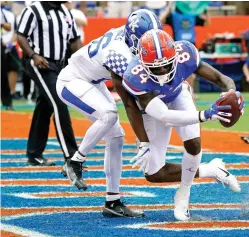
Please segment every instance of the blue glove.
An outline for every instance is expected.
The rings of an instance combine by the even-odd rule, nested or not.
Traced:
[[[231,106],[230,105],[220,106],[216,105],[216,103],[214,103],[211,108],[207,109],[208,110],[202,111],[200,113],[200,119],[202,122],[210,120],[218,120],[223,121],[229,123],[230,123],[230,121],[229,117],[233,116],[232,115],[231,113],[223,112],[225,110],[230,110],[231,108]]]

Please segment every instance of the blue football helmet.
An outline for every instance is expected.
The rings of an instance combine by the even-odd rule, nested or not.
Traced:
[[[138,53],[137,48],[138,41],[145,32],[152,29],[163,29],[162,25],[158,17],[152,12],[146,9],[142,9],[134,11],[130,14],[127,20],[125,27],[125,41],[131,50],[132,53],[136,55]]]

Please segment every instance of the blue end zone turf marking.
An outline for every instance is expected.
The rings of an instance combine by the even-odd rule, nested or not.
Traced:
[[[55,236],[65,236],[69,237],[78,236],[87,237],[98,236],[105,237],[116,236],[125,237],[129,235],[133,237],[139,236],[148,237],[155,236],[190,237],[194,236],[199,237],[238,237],[240,236],[247,237],[249,230],[216,230],[211,232],[207,227],[205,230],[191,231],[180,231],[140,229],[117,228],[121,226],[143,223],[156,222],[175,221],[173,217],[173,210],[162,210],[152,211],[146,210],[146,218],[136,219],[128,219],[124,218],[110,219],[106,219],[101,216],[101,211],[85,213],[63,213],[28,217],[24,216],[19,218],[7,221],[3,219],[3,223],[11,224],[31,230],[37,231]],[[64,186],[55,185],[51,186],[7,186],[1,187],[2,195],[2,208],[45,207],[51,207],[53,212],[53,207],[84,207],[95,206],[102,207],[106,196],[96,197],[44,198],[45,199],[35,198],[15,197],[14,194],[25,194],[44,192],[65,192],[82,193],[72,186]],[[222,185],[214,183],[193,185],[191,195],[191,204],[199,203],[204,204],[241,204],[249,203],[249,182],[242,183],[241,182],[242,193],[233,193]],[[155,195],[151,197],[145,196],[130,196],[124,197],[121,199],[127,201],[129,205],[150,205],[154,207],[159,204],[172,205],[177,186],[172,186],[168,188],[141,186],[121,186],[121,192],[134,192],[138,191],[145,192]],[[213,221],[219,220],[230,221],[235,221],[249,220],[249,211],[243,214],[243,210],[240,209],[224,210],[207,209],[203,210],[191,210],[192,217]],[[38,179],[51,180],[55,179],[66,180],[61,176],[59,172],[36,172],[24,173],[2,173],[2,179]],[[221,157],[227,163],[249,163],[249,157],[245,155],[233,154],[223,154],[221,153],[211,154],[204,153],[202,162],[209,162],[212,158]],[[21,167],[26,166],[25,154],[22,155],[8,154],[1,158],[10,162],[1,162],[2,167]],[[20,139],[15,140],[5,139],[2,144],[2,150],[21,149],[25,150],[27,141]],[[103,157],[103,151],[91,153],[87,160],[86,165],[103,165],[103,160],[94,160],[94,157],[98,158]],[[169,152],[167,155],[171,158],[168,162],[181,162],[182,152]],[[104,173],[101,171],[91,171],[85,174],[85,178],[104,178]],[[48,154],[44,157],[51,158],[60,158],[54,162],[59,166],[63,164],[63,157],[62,153],[56,154]],[[137,171],[123,171],[122,177],[144,177],[141,173]],[[125,158],[131,158],[136,152],[127,152],[126,149],[136,149],[135,144],[126,145],[124,150]],[[248,169],[230,169],[236,176],[249,175]],[[105,192],[105,185],[101,186],[90,186],[87,192]],[[60,150],[60,146],[49,144],[46,149],[48,153],[50,148]],[[104,150],[104,145],[97,145],[95,149]],[[123,160],[123,165],[130,165],[129,160]],[[54,142],[58,143],[56,139],[49,139],[49,142]],[[25,162],[14,162],[16,158]],[[79,223],[75,229],[75,220]],[[81,137],[76,139],[81,142]],[[172,159],[174,156],[179,158]]]
[[[49,234],[55,236],[75,236],[88,237],[99,236],[103,237],[118,236],[147,237],[151,236],[156,237],[163,236],[186,237],[194,236],[197,237],[209,236],[216,237],[237,237],[242,236],[246,237],[248,233],[248,230],[234,230],[224,231],[220,230],[210,231],[206,230],[190,231],[175,231],[151,229],[139,228],[141,229],[119,228],[119,226],[133,225],[141,223],[168,222],[174,222],[173,212],[169,210],[166,211],[159,211],[155,212],[151,211],[146,211],[146,217],[137,219],[129,218],[103,218],[99,212],[95,213],[63,213],[41,216],[35,216],[5,221],[2,222],[5,223],[10,224],[37,231],[44,234]],[[213,210],[212,212],[198,211],[192,211],[192,215],[195,215],[199,218],[209,221],[224,220],[232,220],[240,218],[240,211]],[[75,220],[78,220],[80,224],[79,223],[75,229]],[[44,217],[46,220],[46,228],[44,228]],[[247,218],[243,218],[243,220],[248,220],[248,216]],[[66,224],[66,228],[61,228]]]
[[[58,179],[62,178],[60,171],[56,172],[45,172],[41,170],[42,171],[35,171],[19,172],[21,173],[15,172],[5,172],[1,174],[1,178],[4,179],[42,179],[45,177],[48,179]],[[135,169],[131,169],[133,170],[123,170],[122,173],[122,178],[129,177],[133,178],[140,177],[145,177],[142,173]],[[96,171],[89,170],[89,171],[84,173],[84,178],[103,178],[105,177],[104,170],[100,170]],[[237,170],[229,169],[230,172],[237,176],[249,176],[248,170],[247,169],[241,170]]]

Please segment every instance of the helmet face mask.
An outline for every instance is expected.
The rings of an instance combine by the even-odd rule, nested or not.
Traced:
[[[137,49],[139,39],[137,38],[139,37],[135,37],[137,36],[133,34],[131,35],[130,36],[130,47],[129,47],[133,55],[137,55],[138,53],[138,47]]]

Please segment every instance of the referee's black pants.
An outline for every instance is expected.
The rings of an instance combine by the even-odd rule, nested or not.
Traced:
[[[27,157],[31,160],[35,158],[43,157],[42,154],[45,148],[48,139],[50,120],[51,115],[53,114],[53,119],[56,130],[57,138],[61,146],[65,159],[73,156],[73,154],[78,150],[73,131],[70,117],[69,112],[67,107],[60,99],[57,94],[56,89],[56,85],[57,77],[62,68],[61,65],[54,62],[49,61],[49,69],[40,69],[33,64],[33,60],[27,59],[25,65],[26,63],[26,70],[30,77],[32,78],[39,89],[39,95],[38,95],[30,129],[27,147]]]
[[[8,63],[7,60],[6,47],[1,43],[1,98],[3,106],[10,107],[8,106],[12,106],[12,99],[10,91],[8,76],[7,67]]]

